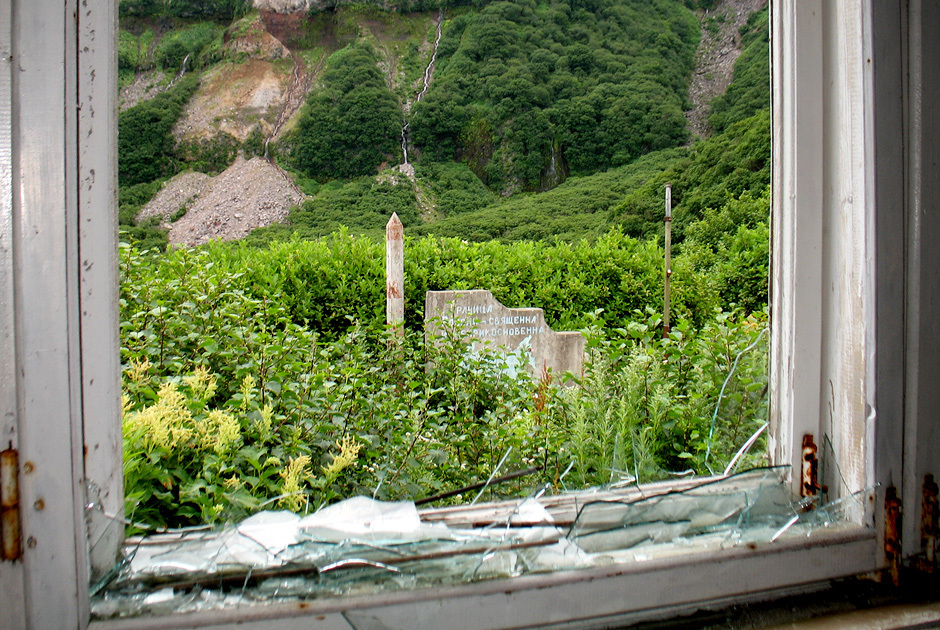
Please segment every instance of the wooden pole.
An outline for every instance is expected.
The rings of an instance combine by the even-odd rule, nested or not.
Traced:
[[[403,288],[404,282],[403,259],[403,225],[394,212],[386,226],[386,286],[387,304],[386,313],[388,325],[397,327],[400,334],[403,333],[404,307],[404,299]]]
[[[672,219],[671,214],[672,209],[671,190],[671,184],[666,182],[665,187],[665,256],[664,279],[664,294],[663,337],[667,338],[670,331],[670,280],[672,271],[671,268],[671,223]]]

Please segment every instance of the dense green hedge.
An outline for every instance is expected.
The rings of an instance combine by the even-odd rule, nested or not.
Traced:
[[[639,241],[614,230],[591,242],[565,243],[516,242],[505,245],[494,241],[479,243],[437,238],[406,239],[406,324],[416,331],[423,326],[425,291],[487,288],[508,307],[537,306],[544,309],[548,323],[559,329],[574,329],[585,325],[590,314],[600,310],[600,319],[612,323],[623,321],[632,312],[661,302],[663,249],[653,241]],[[331,339],[343,334],[354,320],[368,326],[381,324],[385,316],[384,284],[385,262],[384,245],[376,239],[351,236],[343,231],[315,241],[285,240],[260,249],[242,243],[209,245],[207,254],[212,265],[238,274],[240,284],[250,295],[282,303],[293,321],[308,326]],[[708,281],[692,263],[676,257],[672,287],[674,312],[693,321],[703,321],[719,303],[720,285]],[[154,272],[158,275],[192,254],[182,251],[166,253],[167,263],[153,262]],[[753,303],[759,303],[766,290],[759,289]]]

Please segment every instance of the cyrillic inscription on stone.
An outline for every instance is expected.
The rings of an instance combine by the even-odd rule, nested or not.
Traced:
[[[544,313],[541,308],[508,308],[495,299],[489,290],[468,290],[463,291],[430,291],[426,294],[425,317],[425,330],[430,333],[439,333],[442,326],[446,328],[456,322],[468,334],[476,351],[484,347],[515,352],[524,344],[531,349],[531,366],[537,378],[546,368],[559,380],[566,371],[580,376],[582,372],[585,343],[584,337],[578,332],[555,332],[545,322]]]

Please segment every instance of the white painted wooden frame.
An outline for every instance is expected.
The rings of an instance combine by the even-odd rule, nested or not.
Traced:
[[[874,230],[873,164],[866,157],[873,130],[870,114],[870,5],[866,2],[825,2],[818,0],[774,3],[773,243],[771,364],[772,448],[776,461],[792,463],[794,490],[798,491],[802,436],[811,434],[825,460],[828,435],[843,477],[830,465],[828,478],[820,480],[838,495],[872,486],[875,482],[872,460],[874,427],[872,332],[874,328],[875,282],[869,265],[874,257],[868,237]],[[868,522],[872,514],[855,516]]]
[[[689,558],[392,594],[125,621],[89,622],[87,583],[92,570],[106,567],[117,553],[121,531],[100,513],[121,514],[121,488],[115,233],[115,3],[68,0],[60,4],[15,0],[0,4],[0,429],[0,437],[20,452],[24,554],[22,562],[0,564],[3,628],[139,628],[228,627],[239,621],[246,628],[453,628],[600,627],[675,614],[875,569],[883,563],[870,508],[854,515],[859,527],[847,533]],[[905,48],[906,11],[893,22],[873,23],[872,15],[891,9],[864,1],[780,0],[772,6],[774,98],[773,317],[771,389],[774,453],[778,463],[797,463],[802,434],[829,435],[843,470],[834,491],[856,490],[889,481],[887,471],[901,471],[901,450],[889,445],[917,438],[936,426],[922,423],[898,438],[876,423],[877,366],[887,371],[905,347],[887,331],[904,317],[879,308],[897,297],[885,287],[912,277],[907,268],[888,265],[875,229],[883,219],[880,194],[891,200],[891,161],[876,162],[877,148],[895,138],[892,99],[900,98],[885,73],[873,74],[871,59],[901,71],[905,58],[872,44],[892,41]],[[885,389],[884,408],[891,414],[904,407],[897,383]],[[921,312],[921,298],[903,295],[907,308]],[[908,237],[886,228],[887,242]],[[875,444],[890,446],[874,456]]]

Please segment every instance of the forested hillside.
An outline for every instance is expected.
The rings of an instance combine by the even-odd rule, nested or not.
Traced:
[[[247,3],[231,0],[194,4],[123,0],[119,65],[128,103],[137,103],[122,113],[121,185],[149,184],[122,198],[124,224],[131,228],[137,213],[160,186],[151,185],[187,168],[217,175],[239,155],[266,155],[291,172],[296,184],[314,198],[291,219],[291,226],[308,235],[327,234],[340,224],[317,211],[347,178],[374,177],[380,170],[402,164],[408,149],[416,174],[380,178],[379,186],[394,180],[410,190],[392,195],[415,207],[398,213],[427,228],[438,219],[478,210],[498,197],[549,190],[572,175],[583,176],[631,163],[649,152],[682,145],[689,139],[683,116],[699,26],[694,10],[714,2],[618,2],[603,0],[586,3],[518,1],[444,4],[435,11],[404,13],[413,5],[380,9],[367,3],[319,6],[308,13],[285,15],[252,10]],[[344,224],[355,230],[377,231],[390,204],[379,203]],[[159,242],[159,230],[138,226],[134,234]],[[296,95],[305,93],[305,106],[298,110]],[[149,152],[156,158],[152,164],[137,157]],[[240,85],[245,96],[240,100],[231,87]],[[164,226],[178,210],[164,212]],[[318,195],[322,183],[334,182]],[[562,229],[566,238],[579,235]]]

